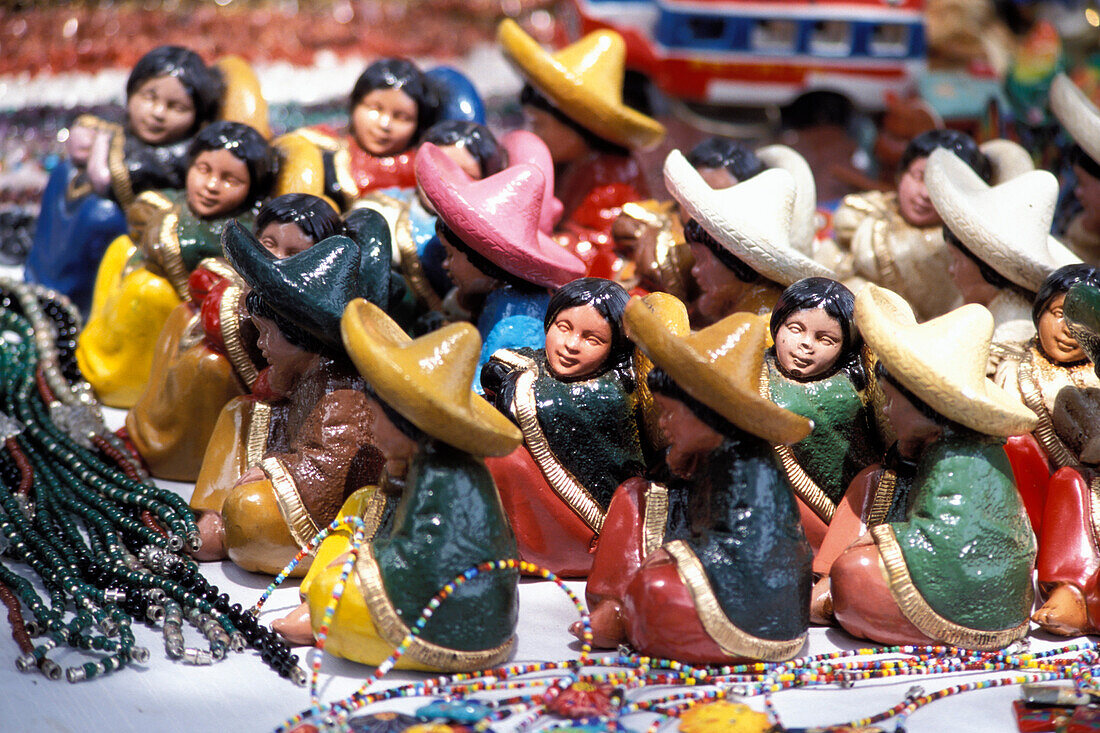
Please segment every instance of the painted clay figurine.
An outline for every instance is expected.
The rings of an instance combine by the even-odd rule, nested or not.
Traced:
[[[542,566],[563,577],[584,577],[592,563],[590,551],[598,536],[613,492],[626,479],[643,474],[645,466],[639,424],[640,411],[633,358],[635,349],[623,331],[622,313],[629,296],[618,284],[605,279],[581,278],[562,286],[552,297],[545,317],[546,347],[497,350],[482,371],[481,380],[487,397],[522,429],[525,444],[507,456],[487,460],[519,544],[521,558]]]
[[[834,617],[849,634],[886,644],[947,644],[974,649],[999,649],[1027,635],[1033,598],[1032,581],[1036,544],[1003,447],[1005,437],[1034,429],[1037,420],[1031,411],[984,376],[993,330],[993,319],[987,309],[970,304],[921,325],[902,297],[870,284],[856,296],[856,323],[879,362],[876,376],[885,396],[885,413],[898,437],[890,467],[875,464],[859,474],[841,504],[847,518],[835,517],[814,567],[826,575],[815,590],[815,616]],[[821,562],[827,554],[832,561],[826,566]]]
[[[338,321],[347,303],[359,296],[388,305],[395,294],[387,225],[377,212],[363,211],[365,220],[356,239],[337,235],[280,261],[243,227],[230,223],[224,237],[225,256],[250,288],[245,301],[259,335],[258,344],[269,366],[258,379],[251,396],[230,401],[218,417],[190,505],[203,512],[199,519],[204,539],[202,560],[227,556],[244,569],[275,574],[325,525],[334,518],[343,501],[359,487],[377,482],[382,458],[372,443],[371,418],[363,381],[350,362],[339,339]]]
[[[191,142],[185,190],[179,193],[170,189],[142,193],[131,207],[132,216],[145,220],[137,242],[122,236],[112,243],[99,266],[90,317],[79,338],[76,356],[82,372],[105,405],[131,408],[148,380],[156,339],[173,309],[189,298],[188,278],[204,259],[221,256],[221,232],[232,217],[249,227],[261,201],[267,198],[274,180],[276,161],[273,151],[259,133],[244,124],[220,121],[204,128]]]
[[[664,170],[667,189],[681,206],[686,240],[690,246],[694,262],[692,271],[698,290],[693,316],[699,324],[711,324],[734,312],[769,313],[784,288],[805,276],[830,277],[830,271],[792,246],[790,236],[796,192],[793,176],[781,168],[768,169],[729,188],[716,189],[675,149],[667,157]]]
[[[414,341],[377,306],[357,299],[349,304],[341,323],[344,343],[368,386],[367,408],[374,416],[374,437],[386,460],[386,481],[402,486],[395,511],[385,510],[394,500],[378,487],[364,488],[345,505],[344,514],[354,511],[368,524],[367,537],[329,627],[325,650],[338,656],[378,666],[404,638],[432,596],[461,573],[482,562],[516,558],[516,544],[491,475],[481,457],[507,454],[521,441],[518,429],[470,389],[481,346],[476,329],[469,323],[449,324]],[[440,671],[479,670],[501,664],[513,652],[518,611],[517,573],[513,571],[487,573],[464,583],[433,611],[431,618],[396,664],[400,668]],[[309,643],[322,623],[350,543],[348,532],[326,537],[302,586],[303,606],[273,626],[293,640]]]
[[[762,317],[738,312],[695,334],[687,335],[686,312],[681,304],[664,305],[672,296],[656,294],[629,302],[625,315],[629,335],[656,365],[646,378],[660,414],[660,426],[669,445],[665,461],[673,477],[667,487],[634,478],[615,490],[597,547],[586,591],[596,644],[611,647],[626,640],[641,654],[692,663],[720,664],[743,659],[783,660],[796,656],[806,641],[812,553],[802,531],[794,496],[775,458],[772,445],[797,442],[810,434],[810,422],[760,397],[759,382],[768,331]]]
[[[448,254],[444,264],[455,286],[449,298],[475,322],[484,342],[479,370],[499,348],[541,348],[545,343],[544,321],[550,291],[583,274],[583,263],[538,229],[545,195],[545,180],[538,168],[525,162],[478,181],[471,180],[451,159],[428,142],[417,155],[417,176],[420,188],[438,216],[437,229]]]
[[[776,451],[796,496],[806,537],[816,553],[839,501],[858,472],[881,458],[870,400],[861,339],[854,325],[854,295],[842,284],[833,280],[813,277],[800,280],[783,291],[771,316],[770,327],[774,347],[767,351],[760,389],[763,396],[784,408],[813,420],[813,431],[806,438],[790,446],[776,446]]]
[[[155,477],[190,482],[196,481],[211,434],[222,408],[232,399],[249,393],[266,364],[256,344],[257,334],[244,303],[244,282],[221,258],[203,261],[189,279],[190,299],[173,310],[155,345],[149,378],[126,418],[127,435]],[[333,208],[322,199],[308,194],[284,194],[263,205],[256,218],[255,232],[262,245],[275,257],[282,260],[323,240],[345,232],[345,226]]]
[[[1066,223],[1062,236],[1066,245],[1089,264],[1100,264],[1100,111],[1065,74],[1059,74],[1052,82],[1050,92],[1051,110],[1076,143],[1071,150],[1070,158],[1076,183],[1073,193],[1080,210]]]

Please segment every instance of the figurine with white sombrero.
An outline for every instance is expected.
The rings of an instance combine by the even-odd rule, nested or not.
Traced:
[[[1073,214],[1065,226],[1062,236],[1067,246],[1089,264],[1100,264],[1100,109],[1064,74],[1059,74],[1052,82],[1050,92],[1050,109],[1076,143],[1068,154],[1076,181],[1073,193],[1080,210]]]
[[[666,159],[664,170],[666,186],[681,208],[686,239],[695,261],[692,269],[699,295],[693,303],[693,324],[702,325],[711,324],[734,312],[768,313],[785,287],[807,276],[832,277],[832,272],[792,245],[791,232],[798,189],[793,176],[782,167],[771,168],[728,188],[714,188],[688,161],[679,150],[673,150]]]
[[[861,521],[848,524],[846,537],[832,537],[842,548],[815,594],[817,616],[828,618],[830,607],[840,625],[852,635],[886,644],[944,644],[977,649],[999,649],[1027,635],[1032,602],[1035,541],[1003,447],[1005,438],[1035,428],[1035,414],[984,376],[994,323],[988,310],[972,303],[921,325],[901,296],[869,284],[856,298],[856,323],[879,362],[877,377],[886,398],[885,413],[897,434],[894,463],[870,467],[857,477],[846,498],[863,495]],[[834,521],[830,535],[844,528]]]

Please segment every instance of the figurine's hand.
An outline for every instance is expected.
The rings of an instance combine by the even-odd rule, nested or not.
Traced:
[[[96,135],[90,147],[86,166],[89,180],[95,192],[103,196],[110,192],[111,180],[108,158],[112,134],[110,131],[99,130]]]
[[[97,135],[97,130],[87,125],[77,123],[69,128],[69,136],[66,142],[66,153],[75,167],[85,167],[89,159],[93,143]]]
[[[267,476],[259,466],[252,466],[236,481],[235,486],[239,486],[255,482],[264,480]]]
[[[1061,389],[1056,398],[1052,418],[1055,431],[1069,449],[1077,455],[1083,464],[1100,464],[1100,389],[1093,388],[1084,390],[1068,387]]]

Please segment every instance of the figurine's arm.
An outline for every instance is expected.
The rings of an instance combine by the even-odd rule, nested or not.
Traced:
[[[89,181],[96,193],[102,196],[108,196],[111,191],[111,174],[108,160],[111,144],[112,132],[100,129],[95,134],[95,138],[89,149],[86,169]]]

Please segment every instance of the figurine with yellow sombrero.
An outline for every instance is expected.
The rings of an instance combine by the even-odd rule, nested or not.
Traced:
[[[417,181],[425,197],[438,216],[437,231],[448,254],[444,264],[455,286],[448,298],[455,311],[466,312],[468,319],[476,323],[484,344],[479,370],[494,352],[503,348],[540,348],[545,344],[544,319],[552,290],[584,274],[583,263],[539,229],[546,197],[545,177],[538,167],[529,163],[514,164],[494,175],[475,181],[434,145],[425,142],[416,158]]]
[[[1062,234],[1065,244],[1085,261],[1094,265],[1100,264],[1100,110],[1065,73],[1055,76],[1050,89],[1050,108],[1075,143],[1068,155],[1076,179],[1073,194],[1079,209],[1066,221]]]
[[[806,641],[812,553],[803,532],[794,496],[774,454],[772,445],[793,443],[809,435],[811,422],[761,397],[759,387],[768,327],[761,316],[739,312],[690,335],[685,307],[671,295],[655,294],[628,303],[625,318],[629,335],[655,365],[647,376],[668,448],[665,461],[673,478],[666,487],[635,478],[618,487],[609,507],[586,590],[596,644],[613,647],[626,640],[641,654],[697,664],[720,664],[739,659],[784,660],[796,657]]]
[[[729,187],[715,189],[677,149],[667,156],[664,169],[666,186],[681,207],[685,236],[694,258],[692,272],[698,292],[693,308],[693,325],[711,324],[734,312],[769,313],[785,287],[805,277],[832,277],[831,271],[791,245],[791,234],[797,190],[794,178],[784,167],[771,168]]]
[[[645,174],[632,152],[654,148],[665,137],[665,129],[659,122],[626,105],[623,100],[626,47],[621,35],[611,30],[599,30],[554,53],[546,51],[511,19],[504,19],[497,30],[502,51],[526,82],[520,97],[531,130],[547,144],[555,167],[555,192],[564,205],[562,224],[568,229],[571,247],[589,262],[587,274],[609,278],[613,252],[607,235],[623,203],[650,198]]]
[[[886,644],[944,644],[984,650],[999,649],[1027,635],[1033,598],[1032,577],[1036,551],[1035,540],[1004,449],[1004,438],[1034,429],[1035,415],[984,375],[994,322],[988,310],[972,303],[921,325],[902,297],[870,284],[856,298],[856,324],[879,361],[876,375],[885,397],[885,414],[896,432],[895,460],[868,468],[857,476],[844,500],[856,516],[853,522],[832,522],[826,542],[840,548],[815,592],[816,616],[827,621],[831,610],[839,624],[852,635]]]
[[[259,335],[257,343],[268,365],[257,379],[250,395],[229,401],[216,422],[190,505],[203,513],[198,520],[204,543],[199,559],[229,558],[244,569],[275,574],[333,518],[346,498],[361,486],[378,482],[382,456],[373,443],[365,385],[347,355],[338,334],[340,318],[347,303],[358,296],[387,305],[402,293],[400,278],[392,273],[388,228],[380,213],[364,210],[354,238],[338,234],[284,259],[275,258],[247,229],[231,223],[223,239],[226,258],[250,288],[245,301]]]
[[[353,496],[343,510],[363,517],[368,526],[367,536],[328,630],[326,650],[338,656],[377,666],[404,638],[432,597],[459,574],[483,562],[516,558],[517,545],[484,457],[506,455],[522,441],[518,428],[470,388],[481,347],[476,329],[469,323],[454,323],[414,340],[379,308],[360,299],[349,304],[340,324],[345,345],[368,386],[368,408],[375,416],[374,437],[386,460],[387,479],[404,485],[394,510],[392,495],[370,486]],[[440,605],[396,665],[400,668],[440,671],[467,671],[494,667],[508,658],[514,648],[518,608],[518,573],[514,570],[481,575],[464,583]],[[347,532],[326,537],[302,586],[304,605],[273,626],[293,641],[312,644],[313,634],[320,627],[350,545]]]

